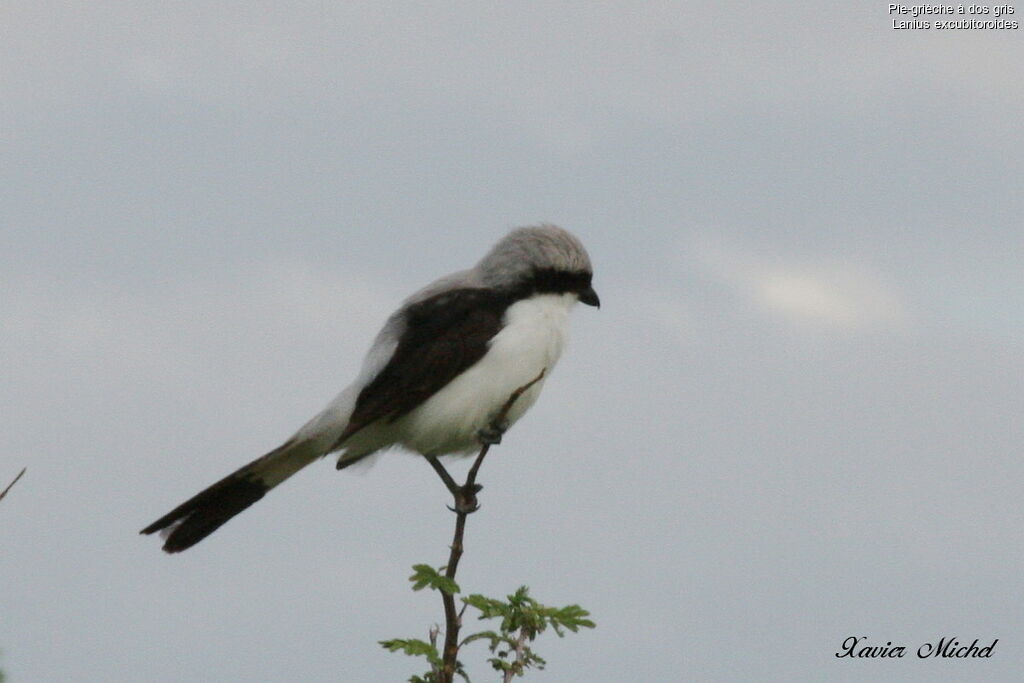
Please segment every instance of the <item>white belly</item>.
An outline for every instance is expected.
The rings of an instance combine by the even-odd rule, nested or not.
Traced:
[[[503,329],[491,340],[487,354],[472,367],[456,378],[428,400],[395,423],[399,443],[410,450],[433,455],[472,451],[479,448],[478,431],[488,425],[514,392],[534,379],[544,370],[546,380],[562,352],[567,336],[567,315],[577,296],[570,294],[550,294],[536,296],[513,304],[506,311]],[[543,379],[525,392],[514,404],[508,415],[509,425],[519,419],[536,400],[544,383]]]

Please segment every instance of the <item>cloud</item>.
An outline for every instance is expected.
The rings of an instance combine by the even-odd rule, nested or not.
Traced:
[[[865,330],[892,327],[906,322],[908,317],[905,307],[896,293],[880,276],[870,271],[861,264],[822,257],[810,257],[795,261],[791,257],[783,261],[705,242],[694,251],[697,268],[707,276],[723,284],[737,296],[774,318],[793,324],[805,324],[837,330]]]
[[[902,308],[893,296],[873,276],[844,267],[830,269],[785,269],[766,272],[754,282],[756,296],[766,309],[794,320],[804,320],[852,329],[879,326],[899,321],[904,317]]]

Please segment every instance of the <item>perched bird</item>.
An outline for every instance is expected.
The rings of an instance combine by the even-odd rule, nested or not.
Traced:
[[[209,487],[142,530],[143,535],[163,530],[165,552],[177,553],[196,544],[306,465],[330,453],[338,452],[338,470],[382,450],[396,445],[429,457],[470,452],[501,437],[492,431],[495,418],[516,390],[541,377],[513,402],[500,431],[518,420],[537,399],[543,383],[562,352],[566,340],[568,311],[577,301],[599,307],[599,299],[591,284],[593,267],[582,243],[566,230],[548,224],[515,229],[498,242],[475,267],[445,276],[412,295],[390,316],[367,353],[357,378],[285,443]]]

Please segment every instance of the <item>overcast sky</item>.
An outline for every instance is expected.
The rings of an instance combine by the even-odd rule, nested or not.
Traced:
[[[572,342],[538,404],[484,463],[482,510],[470,518],[459,582],[469,591],[502,596],[526,582],[539,600],[591,609],[597,630],[537,642],[550,667],[536,681],[998,681],[1020,674],[1023,629],[1024,343],[1024,31],[894,31],[884,3],[559,2],[81,3],[14,0],[0,11],[0,486],[29,468],[0,506],[0,665],[12,681],[399,681],[421,671],[416,661],[380,649],[378,639],[422,636],[442,616],[438,597],[408,590],[411,564],[445,562],[453,522],[444,488],[424,462],[392,453],[358,474],[319,461],[188,553],[170,558],[138,530],[203,487],[278,444],[351,380],[377,327],[404,296],[436,276],[471,265],[512,226],[550,220],[576,232],[590,249],[603,308],[574,311]],[[999,642],[990,660],[841,661],[832,656],[849,635],[916,647],[944,636]],[[475,681],[495,680],[481,646],[464,654]]]

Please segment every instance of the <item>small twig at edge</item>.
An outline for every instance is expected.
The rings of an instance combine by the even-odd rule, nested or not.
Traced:
[[[0,501],[6,496],[9,491],[18,481],[22,477],[26,471],[28,467],[24,467],[15,478],[0,494]]]

